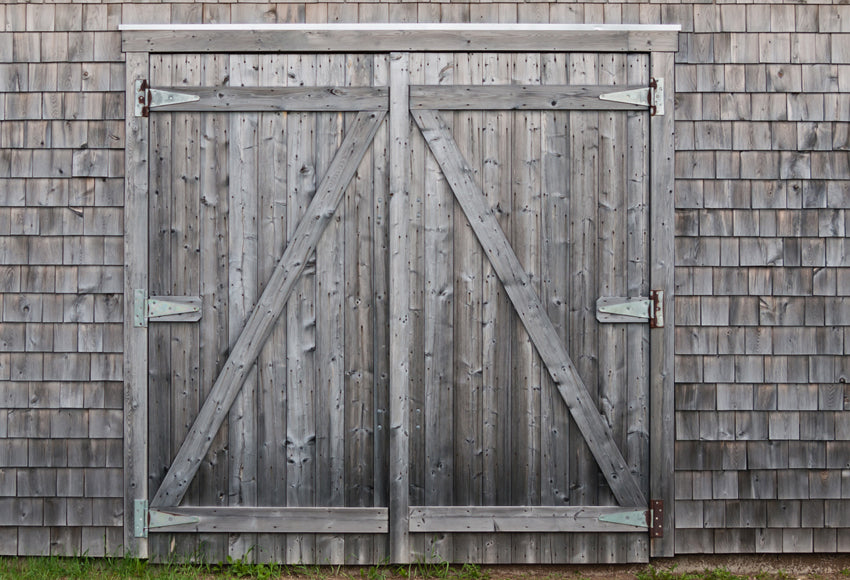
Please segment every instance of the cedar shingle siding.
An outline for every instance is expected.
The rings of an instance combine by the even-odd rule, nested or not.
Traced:
[[[425,3],[383,4],[350,2],[303,4],[145,4],[0,4],[0,267],[0,554],[99,554],[120,552],[123,526],[122,407],[124,76],[118,23],[188,23],[422,21],[512,22],[681,24],[676,71],[676,361],[676,553],[829,552],[850,550],[850,413],[845,410],[850,347],[850,187],[850,5],[631,3]]]

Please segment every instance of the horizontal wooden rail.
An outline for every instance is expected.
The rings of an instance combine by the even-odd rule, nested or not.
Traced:
[[[646,521],[647,510],[641,509],[631,509],[613,506],[547,507],[417,507],[410,507],[410,531],[428,533],[477,532],[645,532],[648,528]],[[634,523],[621,523],[628,520]]]
[[[299,112],[322,111],[339,111],[388,110],[388,89],[384,87],[351,87],[321,86],[319,87],[152,87],[151,91],[160,91],[199,98],[190,102],[152,104],[150,111],[211,111],[244,112],[290,111]]]
[[[151,526],[148,533],[165,532],[278,533],[343,533],[366,534],[388,532],[388,508],[323,508],[213,507],[174,507],[163,509],[151,509]],[[175,523],[167,523],[170,518]]]
[[[600,99],[601,95],[617,91],[647,88],[626,86],[534,85],[471,85],[435,86],[419,85],[410,87],[410,109],[450,110],[646,110],[649,106],[613,102]]]
[[[212,25],[122,26],[122,50],[126,52],[181,53],[222,52],[343,53],[362,52],[469,52],[492,51],[553,52],[631,52],[674,51],[678,50],[677,27],[650,26],[554,25],[451,25],[443,24],[415,27],[394,24],[385,26],[373,25],[336,27],[284,25],[270,26],[253,25],[239,26]]]

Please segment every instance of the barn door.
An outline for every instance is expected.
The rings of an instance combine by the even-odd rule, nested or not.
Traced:
[[[638,562],[649,558],[649,309],[653,310],[649,284],[648,96],[650,83],[647,55],[557,53],[455,54],[410,55],[410,108],[414,126],[411,155],[411,304],[414,337],[411,360],[410,523],[414,552],[452,561],[554,562]],[[622,103],[641,94],[642,103]]]
[[[646,54],[486,52],[478,53],[152,55],[146,80],[136,82],[137,115],[148,115],[148,287],[134,289],[135,324],[148,327],[148,496],[135,511],[154,558],[175,554],[328,564],[415,560],[499,562],[623,562],[648,560],[650,530],[660,511],[649,506],[650,323],[661,324],[659,301],[649,282],[649,100],[656,96]]]
[[[138,91],[150,123],[149,252],[150,284],[140,299],[149,329],[149,392],[148,467],[151,496],[142,522],[153,557],[196,555],[215,561],[233,558],[338,564],[384,560],[387,519],[384,476],[386,459],[382,406],[387,388],[385,278],[386,212],[386,57],[367,55],[158,55],[151,59],[149,80]]]

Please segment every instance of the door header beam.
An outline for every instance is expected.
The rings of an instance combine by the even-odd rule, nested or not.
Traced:
[[[517,52],[675,52],[678,47],[679,25],[575,25],[553,24],[472,24],[454,23],[420,24],[380,23],[376,24],[282,24],[150,25],[122,24],[122,50],[126,52],[179,53],[290,52],[306,53],[363,52],[483,52],[494,51]]]

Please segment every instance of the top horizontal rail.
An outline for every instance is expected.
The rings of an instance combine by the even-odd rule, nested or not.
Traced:
[[[495,51],[518,52],[674,52],[678,48],[677,34],[680,29],[678,25],[650,25],[464,24],[442,23],[438,24],[330,24],[324,25],[296,24],[216,25],[121,25],[123,51],[129,52],[173,53],[201,52],[280,52],[284,53],[371,52],[484,52]]]

